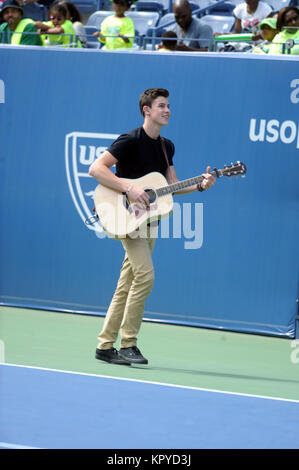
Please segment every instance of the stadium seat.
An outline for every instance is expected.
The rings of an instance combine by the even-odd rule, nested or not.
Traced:
[[[90,27],[94,27],[97,28],[98,32],[100,30],[100,26],[102,22],[106,17],[114,13],[110,11],[97,11],[90,15],[90,16],[88,19],[86,26]]]
[[[156,32],[156,36],[159,36],[163,31],[167,29],[167,27],[163,26],[169,23],[172,22],[174,23],[175,21],[174,13],[168,13],[161,18],[158,23],[158,28]]]
[[[189,2],[191,7],[193,11],[196,9],[202,9],[211,5],[212,2],[213,4],[213,1],[209,0],[192,0]],[[208,14],[208,11],[207,12]]]
[[[169,28],[166,27],[165,29],[164,25],[171,22],[173,23],[175,21],[173,13],[167,13],[167,14],[161,17],[158,22],[155,29],[155,37],[158,38],[154,40],[152,39],[148,41],[147,48],[150,49],[161,42],[161,36],[163,32],[164,31]],[[148,38],[153,36],[153,29],[150,29],[147,34]]]
[[[154,1],[148,0],[140,0],[136,2],[135,11],[143,11],[158,12],[160,16],[161,16],[166,13],[165,7],[162,2],[153,0]]]
[[[244,3],[245,0],[229,0],[229,3],[233,5],[234,5],[234,7],[241,3]],[[268,1],[267,3],[269,3]]]
[[[232,14],[232,12],[236,6],[236,4],[231,2],[232,1],[228,1],[220,5],[216,5],[212,10],[210,10],[208,14],[216,15],[220,15],[220,16],[224,15],[231,16]]]
[[[278,11],[283,8],[290,5],[290,0],[268,0],[268,2],[267,2],[273,9],[273,11]]]
[[[126,16],[131,17],[134,23],[136,35],[141,36],[147,36],[150,32],[151,29],[156,26],[159,20],[160,16],[161,15],[157,12],[135,11],[130,11],[130,10],[126,12]]]
[[[36,3],[30,3],[22,7],[24,12],[23,17],[24,18],[30,18],[36,21],[43,21],[47,20],[47,9],[48,8],[43,5]]]
[[[200,4],[194,1],[189,1],[189,4],[192,10],[193,11],[198,9],[202,7],[199,5]]]
[[[91,14],[101,9],[101,0],[73,0],[74,5],[75,5],[82,14]]]
[[[215,15],[205,15],[199,20],[202,22],[208,25],[212,28],[214,34],[215,33],[221,33],[221,34],[230,32],[235,22],[235,17],[233,16]]]
[[[94,37],[93,38],[93,33],[98,31],[98,28],[94,26],[90,26],[86,25],[84,28],[87,42],[87,48],[99,49],[101,46],[100,41],[99,43],[98,38]]]

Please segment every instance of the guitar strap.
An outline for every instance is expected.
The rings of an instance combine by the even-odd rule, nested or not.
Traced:
[[[168,169],[170,165],[169,164],[168,158],[166,150],[165,142],[164,138],[160,136],[161,140],[162,149],[167,163],[167,165]]]

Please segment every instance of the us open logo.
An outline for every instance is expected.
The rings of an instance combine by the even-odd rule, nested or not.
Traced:
[[[5,102],[5,85],[3,80],[1,78],[0,80],[0,105],[1,103],[4,104]]]
[[[111,144],[118,136],[118,134],[92,133],[84,132],[73,132],[66,135],[65,144],[65,160],[67,180],[70,192],[73,202],[80,217],[84,223],[89,218],[94,216],[93,208],[94,204],[93,198],[95,189],[97,185],[97,181],[88,174],[89,167]],[[103,229],[98,222],[91,225],[84,225],[88,228],[99,233],[103,233]]]

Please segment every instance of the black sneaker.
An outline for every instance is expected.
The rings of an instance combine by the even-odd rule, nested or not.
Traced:
[[[148,364],[148,360],[142,356],[142,355],[139,349],[135,346],[132,347],[124,348],[119,349],[119,355],[131,363],[144,364]]]
[[[126,365],[130,366],[131,362],[121,357],[118,352],[115,348],[111,348],[106,350],[101,350],[97,348],[96,351],[95,358],[109,363],[117,364],[122,365]]]

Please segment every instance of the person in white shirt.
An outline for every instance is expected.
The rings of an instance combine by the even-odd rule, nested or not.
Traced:
[[[272,8],[269,4],[262,1],[256,0],[245,0],[245,3],[241,3],[237,5],[233,11],[233,13],[236,18],[234,27],[234,31],[236,34],[245,33],[256,33],[259,28],[259,23],[265,18],[272,12]]]

